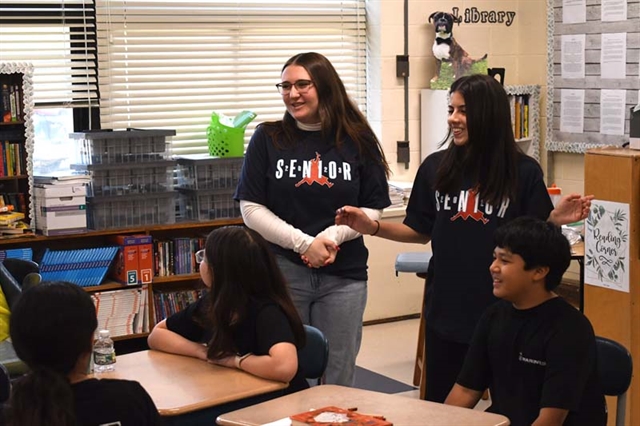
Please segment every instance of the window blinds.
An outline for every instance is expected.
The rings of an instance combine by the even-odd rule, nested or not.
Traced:
[[[236,1],[100,0],[97,5],[98,46],[102,128],[122,129],[128,127],[176,129],[177,134],[173,139],[174,153],[181,154],[206,152],[206,131],[213,110],[232,117],[247,108],[258,114],[245,135],[247,140],[257,123],[281,118],[285,108],[275,86],[280,80],[280,69],[288,58],[299,52],[314,51],[324,54],[331,60],[355,101],[364,109],[366,88],[366,49],[365,0],[311,0],[297,1],[277,0]]]
[[[34,101],[36,106],[59,105],[84,106],[97,105],[97,74],[95,38],[95,10],[92,0],[28,0],[12,1],[0,0],[0,62],[25,62],[33,64],[34,68],[33,84],[34,88]]]

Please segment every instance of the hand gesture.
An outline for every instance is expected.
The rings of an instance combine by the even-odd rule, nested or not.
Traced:
[[[593,195],[585,196],[581,196],[578,194],[570,194],[563,197],[552,212],[549,219],[558,226],[579,221],[584,219],[588,216],[591,204],[591,200],[595,197]]]
[[[336,209],[335,224],[338,225],[345,225],[362,234],[373,234],[379,228],[375,221],[371,219],[359,208],[351,206],[345,206],[337,210]]]
[[[319,268],[323,266],[326,266],[334,262],[339,248],[334,242],[329,239],[322,237],[316,237],[307,250],[301,256],[301,258],[306,265],[311,268]]]

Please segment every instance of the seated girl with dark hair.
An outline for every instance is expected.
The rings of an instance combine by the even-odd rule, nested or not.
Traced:
[[[14,383],[6,414],[8,424],[12,426],[93,426],[103,425],[140,426],[161,424],[161,418],[151,398],[138,382],[122,380],[92,378],[88,373],[97,321],[95,307],[89,295],[79,286],[66,282],[44,282],[39,285],[24,291],[11,313],[10,333],[15,351],[19,358],[32,370]]]
[[[147,340],[152,349],[189,356],[227,367],[240,369],[263,378],[289,383],[286,394],[309,387],[298,365],[297,349],[305,344],[304,328],[289,294],[285,280],[265,239],[252,229],[236,226],[217,228],[208,235],[204,249],[196,253],[196,259],[200,264],[200,276],[209,290],[206,295],[183,310],[158,323]]]

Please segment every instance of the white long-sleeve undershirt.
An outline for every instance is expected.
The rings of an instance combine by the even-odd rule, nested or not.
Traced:
[[[334,225],[330,226],[321,232],[315,237],[307,234],[284,221],[265,206],[261,204],[244,200],[240,200],[240,208],[244,223],[249,227],[260,233],[267,241],[278,245],[286,249],[290,249],[299,254],[306,252],[313,241],[317,237],[323,237],[329,239],[339,245],[346,241],[354,239],[362,235],[345,225]],[[366,208],[361,208],[366,215],[373,220],[379,220],[382,214],[382,210]]]

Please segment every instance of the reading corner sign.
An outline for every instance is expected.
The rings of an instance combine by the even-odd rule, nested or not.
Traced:
[[[452,14],[459,22],[470,23],[494,23],[505,24],[507,27],[512,25],[516,15],[516,11],[510,11],[480,10],[476,7],[465,8],[462,16],[459,14],[460,8],[456,7],[452,7]]]

